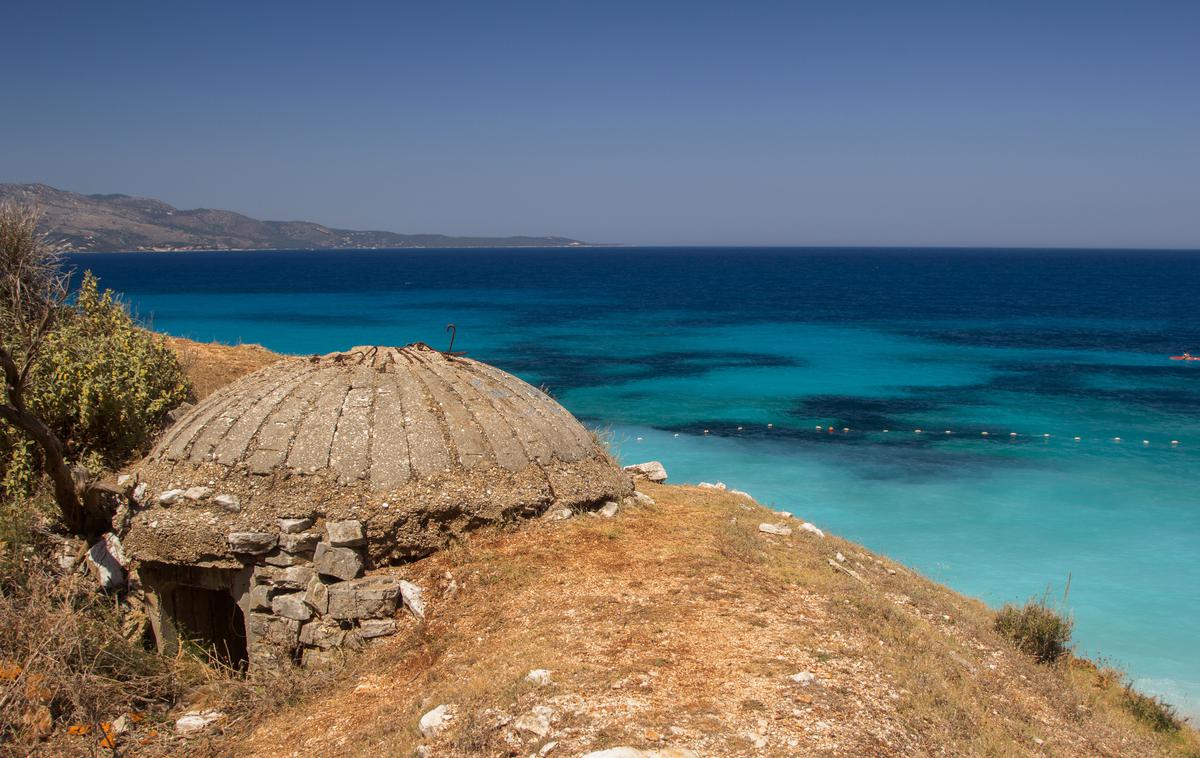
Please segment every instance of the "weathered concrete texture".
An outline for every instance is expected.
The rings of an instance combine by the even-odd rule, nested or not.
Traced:
[[[292,538],[313,526],[326,532],[332,548],[356,547],[371,567],[428,555],[457,534],[492,522],[537,515],[550,507],[592,508],[609,499],[619,501],[633,490],[628,478],[596,443],[591,434],[552,398],[506,372],[464,357],[451,357],[419,343],[402,348],[360,348],[321,357],[284,359],[214,393],[188,412],[167,432],[136,472],[148,484],[149,505],[134,515],[125,544],[140,559],[211,567],[237,567],[239,560],[273,551],[305,555],[315,547],[311,537]],[[206,487],[239,504],[238,508],[222,507],[212,496],[192,501],[180,495],[168,504],[156,504],[154,498],[173,490]],[[277,535],[278,547],[254,544],[248,535]],[[284,565],[291,559],[272,552],[270,563]],[[348,566],[338,569],[337,578],[350,578]]]

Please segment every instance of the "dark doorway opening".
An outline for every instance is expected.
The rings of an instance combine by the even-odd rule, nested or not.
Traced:
[[[245,625],[243,614],[228,591],[183,585],[177,585],[170,591],[165,610],[173,619],[178,635],[180,644],[197,646],[223,663],[239,670],[245,669],[247,662],[247,651]]]

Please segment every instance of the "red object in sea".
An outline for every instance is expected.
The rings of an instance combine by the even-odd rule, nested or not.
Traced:
[[[1194,355],[1186,352],[1181,355],[1175,356],[1170,357],[1171,360],[1182,361],[1200,361],[1200,356]]]

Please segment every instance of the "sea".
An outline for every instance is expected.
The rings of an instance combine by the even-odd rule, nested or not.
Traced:
[[[563,249],[450,249],[76,254],[72,263],[95,273],[155,329],[197,340],[254,343],[291,354],[321,353],[367,344],[450,346],[447,324],[455,324],[455,348],[543,387],[586,423],[608,435],[622,463],[662,460],[673,482],[721,482],[897,560],[991,606],[1042,596],[1073,614],[1077,651],[1122,668],[1139,688],[1162,697],[1196,721],[1200,708],[1200,364],[1168,359],[1187,350],[1200,354],[1200,251],[618,247]]]

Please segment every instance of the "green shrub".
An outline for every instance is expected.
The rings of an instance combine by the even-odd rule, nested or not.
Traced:
[[[1053,663],[1069,651],[1073,620],[1049,605],[1046,597],[1030,599],[1022,607],[1006,603],[996,615],[995,627],[998,632],[1012,640],[1018,649],[1043,663]]]
[[[181,364],[162,338],[142,328],[112,291],[99,289],[97,278],[87,273],[72,305],[65,309],[43,347],[42,357],[35,367],[27,393],[27,403],[55,432],[64,444],[68,458],[94,469],[115,466],[146,450],[148,443],[165,422],[168,412],[189,397],[191,391]],[[37,449],[17,430],[0,423],[0,449],[4,493],[10,497],[30,492],[38,473]]]
[[[1143,694],[1134,689],[1131,684],[1126,684],[1121,699],[1122,705],[1137,718],[1158,732],[1173,732],[1178,731],[1183,727],[1183,722],[1173,707],[1159,698]]]

